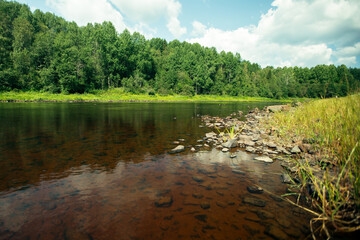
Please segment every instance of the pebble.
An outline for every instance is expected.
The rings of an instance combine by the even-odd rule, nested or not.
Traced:
[[[163,196],[161,197],[155,201],[155,206],[158,207],[168,207],[172,205],[173,200],[171,196]]]
[[[263,200],[258,198],[252,197],[244,197],[243,199],[243,203],[245,203],[249,204],[253,206],[260,207],[265,207],[266,205],[266,201]]]
[[[261,161],[268,163],[273,163],[273,161],[270,157],[266,156],[262,156],[258,157],[255,157],[255,160],[260,161]]]
[[[259,194],[263,193],[264,190],[260,187],[256,186],[247,186],[247,190],[251,193]]]
[[[230,150],[227,148],[222,148],[222,150],[220,151],[224,152],[228,152]]]

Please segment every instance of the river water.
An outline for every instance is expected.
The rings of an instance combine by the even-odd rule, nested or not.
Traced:
[[[0,239],[273,239],[296,239],[308,237],[310,216],[276,196],[286,193],[287,186],[281,183],[280,176],[282,169],[277,161],[271,164],[254,161],[255,155],[246,153],[241,149],[231,150],[237,156],[230,159],[230,154],[213,149],[200,148],[193,154],[187,147],[185,153],[169,154],[169,150],[175,147],[171,142],[183,138],[185,146],[195,145],[210,130],[202,126],[200,115],[225,116],[240,110],[246,112],[255,107],[263,108],[269,103],[256,103],[0,103]],[[250,193],[246,187],[254,185],[260,186],[265,190],[262,194]],[[246,199],[258,200],[262,206],[251,205]]]

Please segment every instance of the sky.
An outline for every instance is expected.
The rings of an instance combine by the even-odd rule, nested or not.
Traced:
[[[207,47],[214,47],[219,51],[240,53],[242,59],[259,64],[263,67],[269,66],[280,67],[289,66],[312,67],[319,64],[332,64],[339,65],[344,64],[350,67],[360,67],[360,0],[19,0],[17,2],[26,3],[32,10],[39,9],[45,12],[51,12],[70,21],[75,21],[80,27],[90,23],[101,23],[105,21],[111,21],[120,34],[125,28],[132,32],[141,32],[147,39],[158,37],[171,41],[175,39],[192,43],[197,43]]]

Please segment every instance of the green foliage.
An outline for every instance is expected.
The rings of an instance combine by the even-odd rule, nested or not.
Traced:
[[[145,93],[151,91],[162,95],[177,94],[189,96],[200,95],[220,95],[262,97],[281,99],[291,97],[309,97],[313,98],[343,96],[358,90],[360,86],[360,69],[349,69],[345,66],[321,65],[311,68],[279,68],[267,67],[263,69],[257,64],[242,60],[240,55],[222,51],[218,53],[215,48],[209,48],[176,40],[170,42],[156,37],[147,41],[144,36],[136,32],[132,34],[126,30],[119,34],[111,22],[98,23],[80,27],[50,13],[44,13],[38,10],[31,12],[28,6],[14,2],[0,0],[0,91],[7,91],[15,89],[71,93],[79,93],[123,87],[127,93]]]

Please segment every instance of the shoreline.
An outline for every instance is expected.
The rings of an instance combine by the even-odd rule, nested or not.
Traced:
[[[23,92],[20,91],[0,92],[0,102],[5,103],[11,102],[15,103],[20,102],[45,102],[54,103],[58,102],[71,103],[75,102],[82,103],[80,102],[99,103],[109,103],[132,102],[209,102],[284,102],[303,101],[306,99],[276,99],[257,97],[240,97],[228,96],[206,95],[185,96],[181,95],[169,95],[165,96],[161,95],[133,94],[125,93],[121,90],[117,89],[110,89],[112,90],[100,91],[95,93],[73,94],[58,94],[43,92],[45,93],[31,91]]]
[[[317,236],[324,234],[328,236],[341,233],[352,233],[357,234],[360,229],[360,215],[357,205],[359,200],[357,196],[355,187],[348,184],[355,180],[348,177],[355,173],[354,179],[359,182],[356,167],[358,156],[358,141],[349,155],[345,158],[346,164],[341,162],[341,158],[331,146],[326,144],[319,138],[299,134],[295,131],[291,133],[285,131],[285,126],[273,120],[280,115],[284,118],[288,118],[298,111],[302,113],[304,105],[314,107],[312,102],[304,104],[298,103],[291,105],[277,105],[265,107],[262,111],[256,108],[245,115],[245,120],[240,121],[236,113],[223,118],[208,116],[201,116],[204,125],[214,131],[205,134],[204,141],[210,146],[224,152],[229,152],[232,147],[251,153],[261,155],[254,160],[271,164],[274,160],[279,161],[284,171],[278,179],[288,185],[287,192],[281,196],[294,205],[315,215],[310,224],[313,234]],[[360,103],[358,94],[341,99],[330,99],[334,101],[354,101]],[[330,104],[325,100],[319,100],[323,105]],[[319,107],[313,111],[322,111]],[[295,197],[292,201],[290,196]],[[345,137],[349,135],[344,132]],[[359,121],[355,117],[354,121]]]

